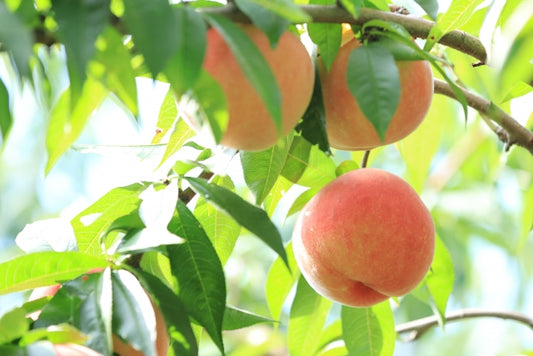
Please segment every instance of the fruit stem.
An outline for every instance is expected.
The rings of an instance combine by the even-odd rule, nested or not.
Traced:
[[[361,168],[366,168],[367,166],[370,153],[370,150],[366,150],[362,158],[361,164]]]

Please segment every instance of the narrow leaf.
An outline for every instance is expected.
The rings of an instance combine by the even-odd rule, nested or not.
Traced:
[[[272,47],[274,48],[279,39],[290,23],[290,21],[269,9],[266,8],[258,4],[253,0],[236,0],[235,3],[239,9],[249,17],[252,21],[252,23],[262,30],[267,36]]]
[[[438,0],[415,0],[429,16],[431,19],[435,20],[437,17],[439,9],[439,5]]]
[[[320,340],[320,336],[330,309],[333,303],[329,300],[316,293],[303,277],[299,279],[295,297],[291,307],[288,334],[289,350],[291,355],[314,355],[318,348]]]
[[[394,320],[389,300],[371,307],[367,308],[354,308],[343,306],[341,311],[343,338],[350,355],[365,356],[392,356],[394,351],[396,333],[394,329]]]
[[[205,53],[206,43],[206,25],[202,18],[198,13],[188,6],[173,7],[173,14],[175,18],[176,25],[178,29],[174,34],[177,48],[175,53],[169,60],[164,70],[164,72],[175,92],[179,95],[192,88],[200,74]]]
[[[168,247],[168,255],[170,260],[172,273],[178,279],[179,296],[188,312],[200,325],[204,327],[221,352],[225,352],[221,333],[226,299],[226,290],[224,273],[219,259],[209,239],[194,216],[183,202],[178,201],[175,214],[168,227],[169,231],[187,240],[184,244]]]
[[[245,182],[255,196],[255,204],[261,204],[267,196],[277,180],[285,164],[292,139],[290,135],[279,141],[276,145],[266,150],[256,152],[242,151],[240,153]]]
[[[276,322],[269,318],[246,311],[235,307],[227,306],[224,316],[223,326],[223,330],[234,330],[243,328],[247,327],[261,323],[271,323]]]
[[[209,183],[202,179],[197,178],[187,177],[187,180],[196,191],[209,201],[217,206],[228,214],[240,224],[258,237],[277,253],[288,266],[288,261],[280,233],[276,227],[269,218],[265,211],[249,203],[238,195],[225,188]]]
[[[244,74],[262,99],[278,130],[281,130],[282,121],[281,116],[281,96],[280,91],[274,76],[270,67],[258,49],[245,32],[238,26],[226,18],[219,15],[206,15],[209,24],[215,28],[224,39],[236,58]]]
[[[8,134],[11,128],[13,122],[10,107],[10,98],[9,93],[4,83],[0,77],[0,134],[2,139],[0,147],[5,144]]]
[[[293,183],[297,183],[303,174],[307,166],[307,161],[308,161],[311,149],[311,144],[306,140],[300,136],[295,136],[292,141],[291,146],[281,173],[282,176],[286,178]]]
[[[22,308],[14,308],[1,316],[0,321],[0,344],[7,344],[21,337],[29,330],[30,322],[26,317],[27,311]]]
[[[161,167],[168,160],[177,152],[182,148],[186,141],[195,136],[195,131],[188,126],[184,120],[179,119],[174,122],[174,127],[169,139],[164,152],[158,167]]]
[[[112,225],[114,221],[121,217],[129,214],[138,209],[141,202],[139,196],[141,192],[145,190],[147,186],[139,183],[124,187],[114,188],[82,212],[72,219],[71,223],[75,231],[79,251],[93,255],[101,255],[101,240],[104,234]]]
[[[81,0],[77,1],[65,0],[52,0],[52,9],[55,15],[54,18],[58,25],[58,33],[65,48],[67,56],[67,64],[70,82],[71,103],[75,104],[82,93],[82,89],[86,78],[86,68],[95,51],[95,43],[98,36],[102,31],[110,19],[110,0]]]
[[[93,111],[101,104],[107,94],[107,92],[101,84],[94,80],[90,79],[84,83],[81,96],[72,109],[71,104],[71,92],[67,89],[61,96],[51,112],[51,116],[46,135],[46,146],[48,154],[48,160],[45,169],[45,173],[49,172],[63,153],[74,143],[81,133]]]
[[[167,0],[153,0],[149,1],[139,0],[124,0],[124,19],[125,23],[132,35],[135,46],[143,56],[147,66],[151,72],[153,79],[164,69],[172,55],[177,51],[177,42],[176,33],[178,33],[177,18]]]
[[[10,54],[13,61],[18,72],[21,76],[26,77],[30,74],[29,60],[32,55],[33,38],[32,33],[19,17],[9,11],[4,2],[0,2],[0,25],[0,43],[2,43],[2,51],[6,51]]]
[[[0,295],[48,285],[56,284],[60,281],[72,279],[92,269],[106,267],[108,264],[104,256],[91,256],[78,252],[39,252],[37,253],[27,254],[7,261],[0,264]]]
[[[363,5],[363,0],[340,0],[340,2],[345,9],[354,17],[358,17],[361,9]]]
[[[302,23],[311,21],[310,16],[302,10],[291,0],[250,0],[250,1],[271,11],[275,13],[289,21],[295,23]]]
[[[347,83],[350,91],[356,99],[361,110],[375,128],[381,140],[384,140],[386,132],[398,105],[400,97],[400,88],[399,73],[392,54],[385,48],[375,43],[371,43],[357,48],[349,55],[347,74]]]
[[[156,133],[152,139],[151,143],[156,144],[160,143],[163,138],[173,126],[178,119],[178,111],[174,94],[172,88],[169,88],[164,98],[159,110],[158,119],[156,125],[157,129]]]

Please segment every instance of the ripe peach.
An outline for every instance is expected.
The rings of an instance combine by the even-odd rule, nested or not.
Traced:
[[[154,311],[156,324],[156,339],[155,343],[156,351],[158,356],[167,356],[169,345],[169,338],[166,327],[165,321],[160,309],[150,299]],[[55,344],[54,346],[55,350],[59,356],[81,355],[94,356],[100,355],[100,354],[84,346],[73,344]],[[112,338],[113,342],[113,352],[122,356],[141,356],[145,355],[120,339],[120,338],[113,334]],[[35,300],[47,296],[53,296],[62,285],[58,284],[56,285],[41,287],[34,289],[30,295],[29,300]],[[40,311],[28,315],[35,320],[39,317]],[[97,269],[87,272],[90,273],[98,272],[100,270]]]
[[[399,103],[395,113],[388,127],[384,141],[381,141],[376,130],[366,116],[362,113],[356,100],[349,90],[346,79],[348,60],[351,51],[360,46],[360,42],[349,32],[351,39],[342,45],[328,73],[323,62],[318,60],[318,68],[323,94],[329,143],[332,147],[344,150],[367,150],[401,140],[417,128],[428,112],[433,97],[433,78],[430,64],[426,61],[397,61],[396,64],[399,70],[401,93]],[[345,30],[343,38],[347,38]]]
[[[221,144],[228,147],[244,150],[256,151],[266,149],[274,145],[280,137],[271,116],[259,95],[246,78],[232,52],[221,36],[215,29],[211,27],[207,34],[207,47],[203,67],[220,85],[226,96],[229,118],[227,129],[222,138]],[[283,136],[293,129],[305,111],[311,99],[315,75],[313,63],[305,47],[296,35],[288,31],[282,35],[276,47],[272,49],[266,36],[263,32],[253,25],[242,25],[242,29],[246,32],[264,56],[272,71],[279,87],[281,95],[282,123],[282,132]],[[186,111],[183,115],[186,121],[194,126]]]
[[[435,231],[431,215],[415,191],[400,177],[379,169],[365,168],[345,173],[324,187],[309,201],[299,215],[292,235],[293,247],[297,263],[309,284],[321,295],[348,306],[367,307],[385,300],[392,296],[401,296],[407,294],[421,282],[430,266],[434,255]]]

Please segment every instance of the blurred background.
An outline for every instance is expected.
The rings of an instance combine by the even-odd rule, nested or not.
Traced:
[[[420,193],[432,212],[438,232],[453,260],[455,279],[453,292],[448,304],[449,311],[465,308],[479,308],[491,310],[512,310],[533,316],[533,246],[531,228],[533,220],[533,157],[524,149],[515,146],[508,152],[477,114],[471,110],[466,122],[459,105],[444,97],[436,96],[429,115],[419,130],[403,142],[372,152],[370,165],[384,168],[406,178]],[[77,143],[79,148],[69,150],[45,177],[44,170],[47,158],[44,139],[51,105],[68,85],[64,52],[57,46],[40,52],[50,83],[35,83],[37,91],[47,93],[46,97],[37,95],[29,85],[18,83],[4,53],[0,54],[0,77],[7,85],[12,101],[14,125],[0,153],[0,262],[22,253],[13,241],[25,225],[40,220],[59,216],[69,219],[110,189],[152,176],[161,156],[162,147],[147,147],[155,132],[159,108],[167,89],[167,85],[146,79],[138,79],[139,115],[136,119],[111,97],[95,112]],[[448,323],[444,329],[434,328],[415,342],[397,341],[395,355],[508,355],[533,354],[533,332],[525,325],[495,317]],[[269,315],[264,296],[264,286],[269,267],[275,256],[256,239],[240,239],[226,267],[230,305],[238,305],[263,315]],[[446,50],[445,55],[452,62],[459,77],[469,88],[494,101],[524,125],[532,126],[532,93],[507,101],[497,89],[497,71],[487,67],[472,69],[469,57]],[[277,332],[268,324],[228,333],[228,350],[230,355],[285,355],[284,319]],[[489,50],[506,41],[501,31],[491,32],[505,1],[483,2],[465,29],[487,41]],[[394,307],[397,324],[432,314],[431,309],[409,295]],[[23,302],[26,294],[0,295],[0,314]],[[273,218],[288,242],[294,217],[287,219],[280,215]],[[360,155],[338,151],[332,156],[337,164],[347,159],[360,160]],[[229,174],[242,185],[237,156],[229,164]],[[217,351],[206,338],[201,351],[203,355],[216,355]],[[416,14],[417,9],[411,1],[399,2]],[[443,1],[440,8],[446,9],[447,2]],[[289,196],[284,202],[291,203]]]

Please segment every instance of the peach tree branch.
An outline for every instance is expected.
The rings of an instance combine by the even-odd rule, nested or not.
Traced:
[[[445,319],[446,322],[457,321],[466,319],[492,317],[509,320],[513,320],[528,326],[533,330],[533,318],[521,313],[509,311],[498,311],[479,309],[465,309],[452,312],[446,314]],[[439,325],[439,321],[436,315],[427,317],[397,325],[395,331],[399,334],[410,333],[407,338],[401,340],[408,342],[414,341],[421,337],[425,332],[434,327]]]
[[[533,132],[524,127],[517,121],[503,110],[490,101],[464,89],[461,89],[465,95],[468,106],[478,111],[485,120],[489,120],[505,131],[504,133],[496,126],[489,124],[489,127],[495,131],[500,139],[506,144],[506,149],[515,144],[526,149],[533,155]],[[455,95],[449,85],[445,82],[438,79],[434,79],[434,85],[435,93],[441,94],[451,98],[456,99]]]

